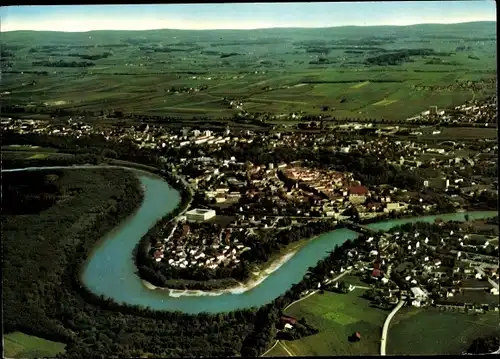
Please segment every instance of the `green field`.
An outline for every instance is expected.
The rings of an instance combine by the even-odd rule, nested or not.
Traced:
[[[390,324],[387,347],[387,354],[402,355],[443,355],[460,354],[467,349],[474,339],[482,336],[500,332],[498,312],[488,312],[484,314],[470,314],[450,312],[443,312],[433,309],[402,308],[395,316]]]
[[[163,30],[145,31],[94,31],[87,33],[68,33],[17,31],[5,33],[1,42],[6,43],[3,75],[0,87],[3,105],[30,105],[50,113],[58,109],[98,112],[104,109],[135,113],[189,118],[195,116],[230,117],[241,110],[231,108],[225,97],[243,102],[243,109],[252,112],[278,114],[302,111],[306,113],[343,117],[376,118],[403,120],[434,105],[446,109],[474,98],[478,99],[496,91],[495,86],[474,90],[458,85],[468,81],[496,77],[496,23],[492,21],[449,25],[418,25],[401,28],[388,26],[370,27],[343,27],[319,29],[264,29],[257,32],[224,30],[202,31]],[[401,51],[431,49],[432,53],[412,56],[406,61],[393,65],[368,62],[375,57]],[[199,88],[197,92],[168,93],[172,87]],[[66,65],[89,63],[86,67],[61,67],[58,60]],[[320,58],[328,63],[315,64]]]
[[[36,160],[49,158],[53,159],[74,156],[70,154],[59,153],[50,151],[45,151],[36,149],[36,151],[32,150],[19,150],[11,148],[8,150],[4,150],[2,147],[2,155],[3,159],[10,160],[26,159],[31,160]]]
[[[41,159],[48,158],[49,156],[49,154],[45,153],[36,153],[27,158],[30,159]]]
[[[44,152],[49,152],[49,153],[53,152],[57,152],[58,150],[53,148],[49,148],[34,146],[25,146],[11,145],[7,145],[5,146],[1,146],[1,149],[7,151],[26,151],[31,152],[35,151],[39,153]]]
[[[285,313],[299,319],[304,316],[308,323],[319,329],[319,333],[299,340],[286,342],[287,347],[298,356],[308,355],[317,356],[351,355],[379,355],[380,338],[384,321],[389,312],[381,309],[370,307],[370,302],[360,296],[365,292],[359,288],[349,293],[341,294],[326,292],[322,294],[316,294],[290,307]],[[356,331],[360,332],[362,338],[360,342],[350,343],[347,338]]]
[[[20,332],[14,332],[4,335],[4,357],[13,358],[26,358],[49,357],[53,357],[60,353],[64,353],[66,344],[50,341],[37,337],[24,334]]]

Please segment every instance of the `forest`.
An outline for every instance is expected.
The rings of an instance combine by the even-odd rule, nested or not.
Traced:
[[[11,280],[5,288],[12,293],[4,295],[6,307],[15,308],[4,316],[6,332],[17,330],[68,344],[66,353],[59,358],[91,358],[154,356],[258,356],[267,350],[276,336],[276,324],[284,308],[299,297],[304,290],[315,288],[318,281],[346,264],[345,254],[348,249],[362,244],[362,237],[335,248],[330,255],[308,271],[301,282],[294,285],[285,293],[265,306],[226,313],[190,315],[178,312],[153,311],[147,308],[122,304],[101,296],[96,296],[81,285],[75,265],[83,262],[88,252],[102,235],[110,229],[109,224],[116,224],[117,217],[124,218],[134,205],[131,201],[129,208],[118,206],[119,214],[111,214],[112,222],[99,215],[93,226],[86,222],[86,216],[78,216],[81,220],[72,229],[82,228],[82,235],[75,235],[65,243],[68,237],[61,235],[56,238],[48,235],[44,241],[35,241],[32,246],[6,246],[14,254],[14,267],[6,261],[4,273],[32,273],[32,268],[23,258],[34,250],[46,255],[42,263],[55,270],[40,269],[36,274],[45,276],[37,282],[21,280],[19,286]],[[33,134],[20,135],[8,132],[3,135],[3,145],[16,144],[26,144],[57,148],[62,152],[75,154],[73,159],[81,163],[99,163],[115,159],[130,161],[155,167],[166,176],[156,151],[138,148],[128,140],[120,143],[106,141],[102,136],[83,137],[79,139],[64,136],[45,136]],[[69,192],[51,187],[49,177],[41,188],[49,194],[45,198],[57,197]],[[139,195],[130,189],[135,186],[130,182],[129,193],[115,194],[123,203]],[[45,160],[29,160],[21,163],[10,162],[9,167],[22,167],[26,165],[43,165]],[[326,230],[319,222],[316,227],[305,229],[301,236]],[[10,229],[29,235],[29,226],[22,227],[16,225]],[[22,220],[3,215],[2,220],[2,234],[8,228],[3,225],[7,221]],[[266,254],[258,250],[250,260],[265,260]],[[49,160],[51,165],[68,164],[69,159]],[[123,187],[110,185],[104,187],[114,192]],[[110,183],[116,180],[116,175],[110,175]],[[59,206],[55,205],[44,211],[52,211]],[[27,197],[33,196],[35,192],[28,192]],[[66,215],[77,212],[73,208]],[[63,226],[51,225],[59,230]],[[67,245],[60,247],[60,240]],[[282,150],[279,156],[287,156]],[[32,225],[38,228],[36,220]],[[99,193],[101,204],[103,196]],[[25,182],[19,181],[21,187]],[[37,235],[44,233],[41,229]]]
[[[103,235],[137,208],[142,200],[142,192],[138,179],[131,172],[121,169],[87,169],[83,170],[55,170],[24,172],[2,173],[3,212],[1,217],[4,248],[4,279],[3,283],[4,315],[4,327],[6,332],[17,330],[40,335],[48,339],[67,341],[75,336],[71,327],[67,327],[67,319],[61,318],[63,292],[74,284],[66,275],[72,270],[74,278],[78,277],[79,269],[87,255],[94,245]],[[20,161],[16,167],[24,166],[26,161]]]
[[[33,66],[54,67],[88,67],[95,66],[95,63],[88,61],[83,61],[79,62],[73,61],[71,62],[60,60],[56,61],[33,61],[32,64]]]
[[[304,285],[296,286],[275,302],[261,308],[214,315],[203,313],[195,316],[174,312],[159,312],[135,306],[121,305],[103,297],[93,295],[78,280],[79,268],[98,239],[135,208],[140,199],[136,179],[124,170],[87,170],[42,171],[23,179],[17,174],[6,179],[5,193],[21,193],[30,182],[38,183],[26,196],[31,199],[38,192],[38,198],[66,196],[66,198],[47,208],[40,205],[37,215],[3,215],[2,228],[5,242],[4,319],[6,333],[17,330],[49,339],[67,343],[67,352],[58,356],[68,358],[154,356],[214,356],[257,355],[266,350],[275,335],[275,325],[281,309],[297,297]],[[15,213],[29,213],[32,209],[18,205]],[[16,167],[24,167],[26,161],[20,161]]]
[[[432,49],[402,49],[395,52],[388,53],[384,53],[380,55],[368,58],[364,61],[368,65],[377,65],[381,66],[390,65],[399,65],[405,62],[413,62],[412,56],[427,56],[431,55],[438,56],[450,56],[452,53],[436,52]]]

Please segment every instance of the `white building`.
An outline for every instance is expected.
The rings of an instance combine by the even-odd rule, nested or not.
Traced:
[[[425,301],[427,299],[427,295],[421,288],[417,287],[413,287],[412,289],[411,287],[411,291],[415,300],[421,301]]]
[[[188,221],[206,221],[216,216],[216,211],[214,210],[202,209],[194,209],[187,212],[186,213],[186,217]]]

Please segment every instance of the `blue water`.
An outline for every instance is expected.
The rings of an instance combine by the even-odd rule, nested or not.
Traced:
[[[152,290],[145,287],[137,275],[132,253],[138,242],[158,220],[174,209],[180,202],[180,194],[161,178],[146,174],[140,171],[135,170],[144,188],[144,200],[137,212],[120,225],[98,244],[82,272],[82,282],[96,294],[112,298],[118,302],[146,306],[159,310],[175,310],[188,313],[211,312],[224,312],[267,304],[285,292],[294,284],[300,282],[309,267],[314,267],[319,260],[327,256],[329,251],[346,240],[356,238],[358,234],[347,229],[340,229],[321,235],[304,246],[287,262],[256,287],[246,292],[238,294],[227,293],[216,296],[170,296],[169,291],[160,289]],[[386,221],[368,225],[375,229],[386,230],[405,223],[421,221],[432,222],[436,219],[463,221],[466,213],[472,219],[489,218],[499,214],[495,210],[486,212],[465,212]]]
[[[142,305],[161,310],[176,310],[189,313],[210,312],[223,312],[267,304],[288,290],[292,285],[301,281],[308,268],[315,266],[318,261],[327,256],[329,251],[346,240],[356,238],[358,234],[347,229],[340,229],[321,235],[304,246],[287,262],[256,287],[246,292],[237,294],[227,293],[216,296],[170,296],[168,291],[159,289],[153,290],[146,288],[135,273],[136,269],[131,256],[132,251],[139,240],[156,221],[178,205],[180,200],[179,193],[161,179],[138,175],[145,188],[145,199],[137,214],[117,231],[111,234],[96,251],[83,274],[83,281],[92,291],[112,298],[119,302],[137,305]],[[420,221],[433,222],[437,217],[446,220],[464,220],[465,212],[441,215],[389,221],[368,225],[373,228],[385,230],[404,223]],[[470,219],[496,216],[498,212],[470,212]]]

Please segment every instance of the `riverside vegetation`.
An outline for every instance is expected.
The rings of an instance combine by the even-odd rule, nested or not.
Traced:
[[[88,291],[77,281],[78,269],[97,240],[108,229],[104,211],[87,207],[97,202],[103,206],[103,193],[111,192],[122,209],[130,213],[140,199],[124,189],[138,188],[131,178],[127,182],[127,174],[124,170],[104,169],[36,171],[32,173],[9,173],[3,177],[6,183],[4,188],[9,210],[3,218],[7,251],[5,265],[5,332],[21,331],[53,340],[67,343],[66,352],[58,357],[81,357],[136,356],[150,353],[157,355],[209,355],[213,356],[254,355],[263,352],[275,335],[274,326],[281,309],[299,296],[300,291],[314,283],[307,279],[270,304],[259,308],[214,315],[203,313],[196,316],[173,312],[155,312],[144,308],[121,305],[103,297],[97,297]],[[32,213],[35,209],[31,204],[38,199],[42,202],[35,208],[44,211],[38,213],[35,218],[19,217],[14,214]],[[63,233],[66,226],[47,226],[50,221],[60,223],[75,223],[79,225],[69,225],[71,233]],[[74,199],[68,199],[68,191],[85,186]],[[20,193],[26,193],[27,200],[11,203]],[[38,273],[38,285],[32,285],[32,272]],[[314,329],[303,323],[305,334],[314,333]],[[22,241],[15,241],[21,232],[24,236]],[[129,207],[124,205],[124,199],[130,199]],[[93,218],[98,227],[92,225],[89,215]],[[33,183],[28,193],[23,189]],[[116,178],[120,178],[121,185],[116,184]],[[54,227],[60,228],[62,232],[54,231]],[[53,197],[60,200],[55,204]],[[26,165],[21,161],[18,166]]]
[[[232,269],[222,268],[216,272],[206,269],[193,270],[176,268],[162,262],[159,263],[153,260],[148,252],[154,242],[159,236],[165,223],[175,217],[191,199],[191,193],[182,188],[182,183],[166,178],[171,184],[179,189],[182,196],[181,205],[156,224],[139,243],[134,256],[140,277],[156,286],[174,289],[183,289],[206,290],[227,288],[237,285],[239,281],[250,280],[252,273],[252,266],[265,264],[277,253],[288,245],[304,238],[309,238],[334,229],[334,224],[326,222],[311,223],[301,228],[295,228],[275,233],[263,234],[261,240],[242,239],[242,244],[252,249],[242,253],[241,264]],[[422,181],[417,175],[406,171],[402,171],[375,158],[357,153],[348,154],[325,151],[278,149],[270,154],[258,142],[254,145],[244,145],[240,147],[222,146],[221,150],[210,155],[221,158],[235,157],[258,164],[288,162],[304,159],[316,162],[321,167],[333,167],[340,171],[350,170],[365,184],[391,183],[398,187],[418,189]],[[153,167],[147,169],[165,176],[169,175],[154,169],[165,166],[154,151],[146,149],[139,150],[130,142],[108,142],[101,136],[92,136],[78,140],[59,136],[42,136],[31,134],[25,135],[9,134],[9,144],[31,144],[43,147],[53,147],[65,152],[78,154],[79,162],[97,164],[103,162],[111,163],[109,159],[119,159],[146,164]],[[165,149],[162,154],[169,158],[186,156],[182,149]],[[443,202],[440,208],[443,213],[455,210],[449,204],[436,198],[437,203]],[[66,162],[76,159],[66,158]],[[31,160],[34,165],[38,160]]]
[[[252,309],[214,315],[204,313],[195,316],[174,312],[157,312],[136,306],[121,305],[103,297],[94,295],[81,285],[78,278],[79,268],[95,243],[120,218],[117,214],[112,218],[99,208],[88,209],[97,202],[105,207],[102,200],[107,191],[123,211],[122,218],[133,210],[140,200],[140,192],[130,193],[138,187],[132,175],[123,170],[106,169],[64,170],[36,171],[30,174],[13,172],[5,176],[4,193],[8,200],[9,211],[2,218],[7,250],[5,265],[5,332],[19,331],[66,343],[66,353],[57,356],[77,358],[120,356],[136,356],[150,353],[161,356],[210,355],[214,356],[255,355],[264,351],[275,336],[274,326],[279,314],[279,310],[298,297],[301,286],[291,290],[274,302],[259,309]],[[70,227],[71,234],[51,230],[56,227],[63,231],[66,226],[57,226],[53,223],[77,223]],[[30,213],[36,209],[43,210],[34,218],[15,216],[21,213]],[[31,274],[35,267],[39,277],[38,285],[33,285]],[[28,161],[10,162],[12,167],[25,167]],[[27,199],[16,204],[14,199],[24,192]],[[304,323],[304,333],[315,331]],[[68,199],[69,193],[78,193],[73,200]],[[22,232],[24,241],[14,241]],[[32,204],[37,200],[42,200],[35,208]],[[92,191],[78,190],[79,186]],[[22,272],[21,280],[14,280]],[[33,183],[29,192],[24,190]],[[207,334],[207,328],[211,329],[212,334]],[[85,185],[77,181],[83,178]],[[82,215],[82,211],[93,217]],[[63,216],[78,216],[73,218]]]
[[[77,270],[100,237],[116,225],[118,216],[114,215],[113,220],[109,217],[94,217],[100,225],[93,230],[82,229],[82,234],[66,235],[61,233],[55,237],[46,232],[41,253],[47,254],[41,263],[49,262],[54,268],[47,273],[42,269],[35,272],[41,276],[37,286],[31,280],[18,287],[13,280],[17,272],[32,273],[34,264],[39,269],[39,264],[26,261],[26,256],[40,246],[38,234],[44,235],[42,231],[37,231],[35,237],[28,234],[33,223],[12,228],[11,238],[18,232],[26,232],[24,242],[11,243],[6,246],[15,259],[5,262],[6,272],[6,281],[13,284],[4,286],[11,294],[4,308],[11,313],[5,316],[6,332],[19,331],[66,343],[66,353],[59,356],[74,358],[153,355],[158,356],[255,356],[264,352],[276,336],[275,325],[284,308],[299,297],[304,290],[315,288],[317,282],[329,274],[331,270],[338,271],[345,263],[345,252],[356,245],[364,238],[348,241],[334,249],[328,257],[318,262],[301,281],[272,302],[259,308],[253,308],[226,313],[190,315],[178,312],[158,312],[143,307],[120,304],[102,296],[96,296],[81,285]],[[160,166],[160,162],[152,151],[135,149],[132,144],[106,142],[97,138],[74,139],[59,137],[29,135],[6,137],[10,144],[29,144],[57,148],[74,154],[73,160],[82,163],[98,163],[110,161],[101,154],[116,158]],[[109,175],[110,184],[109,189],[126,191],[114,195],[130,202],[129,214],[141,199],[127,192],[123,186],[125,175]],[[68,158],[49,159],[35,159],[24,161],[10,161],[9,167],[24,167],[28,165],[44,165],[71,164]],[[58,211],[62,214],[77,213],[76,210],[66,212],[56,208],[66,204],[61,201],[42,212]],[[21,220],[7,215],[2,221]],[[31,202],[38,195],[33,189],[32,194]],[[122,186],[113,185],[118,177]],[[137,181],[128,185],[137,188]],[[86,170],[71,170],[81,174]],[[315,332],[310,327],[305,333]],[[99,197],[101,203],[103,196],[101,191]],[[39,198],[51,198],[40,194]],[[126,205],[117,207],[126,210]],[[76,247],[73,243],[81,239]],[[80,219],[80,226],[86,219]],[[2,225],[3,231],[9,228]],[[128,213],[122,213],[123,219]],[[72,227],[76,232],[78,226]]]

